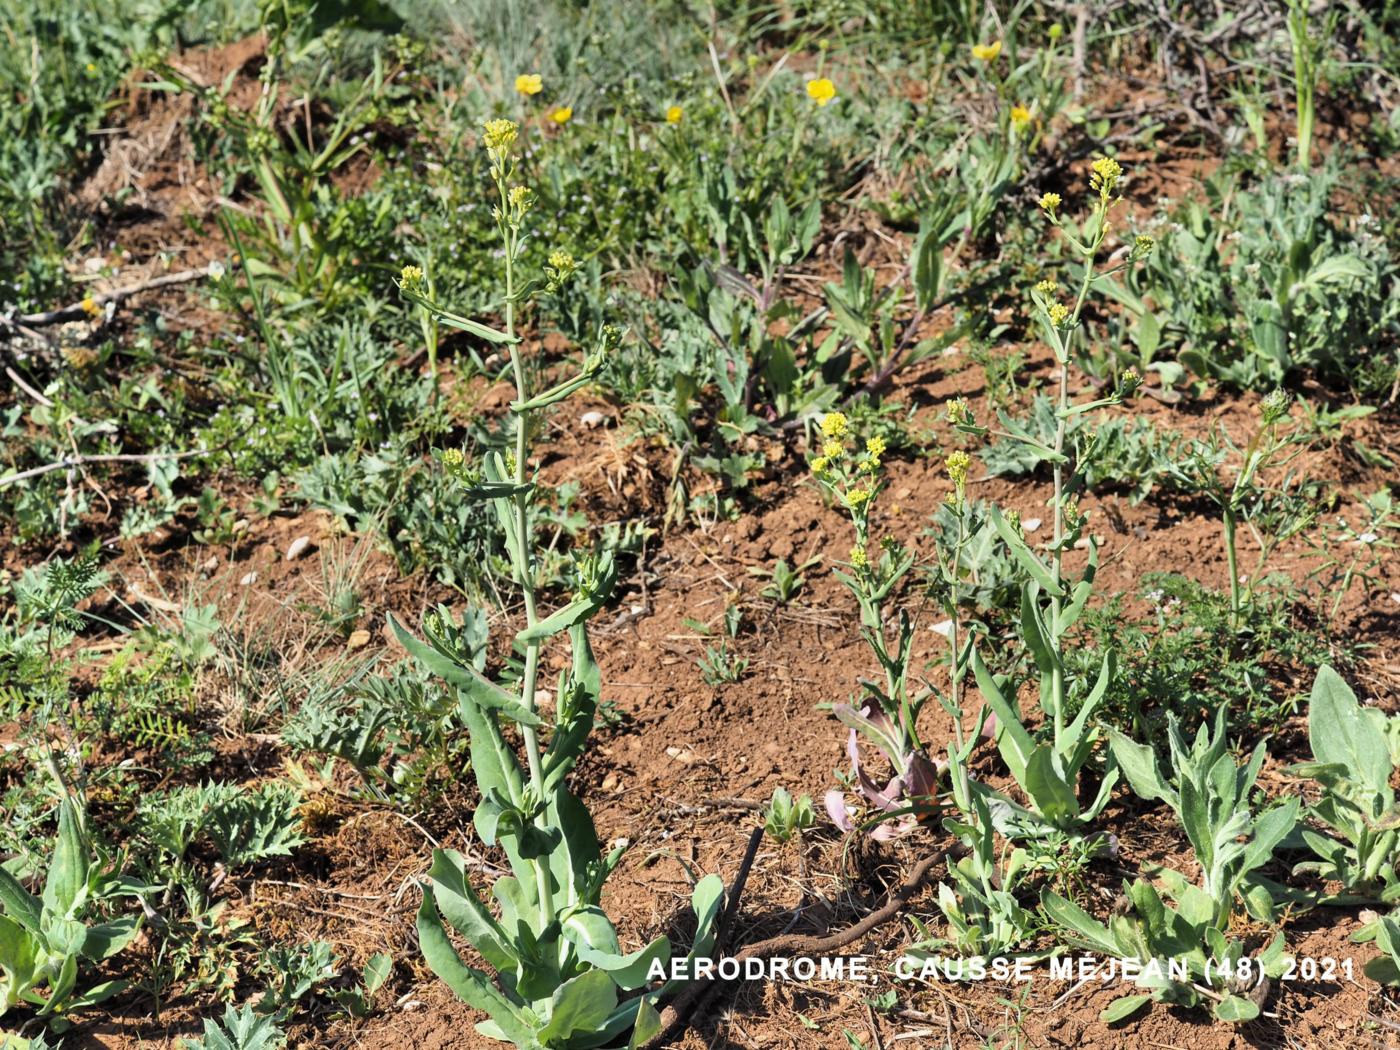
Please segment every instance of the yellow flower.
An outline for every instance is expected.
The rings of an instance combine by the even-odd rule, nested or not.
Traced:
[[[494,119],[486,122],[483,127],[484,144],[488,150],[498,152],[505,150],[515,141],[518,133],[518,125],[513,121],[506,119]]]
[[[886,449],[886,442],[884,438],[880,436],[875,436],[867,440],[866,445],[866,453],[877,459],[883,455]]]
[[[1048,192],[1043,194],[1039,201],[1039,206],[1046,211],[1052,213],[1062,202],[1060,195],[1053,192]]]
[[[1047,278],[1042,280],[1035,285],[1035,291],[1045,295],[1053,294],[1058,288],[1057,282],[1052,279]]]
[[[1115,159],[1107,157],[1101,157],[1092,162],[1090,180],[1091,189],[1098,191],[1102,199],[1107,200],[1122,175],[1122,168]]]
[[[811,461],[810,467],[813,473],[819,476],[825,472],[829,465],[828,457],[820,456]]]
[[[836,90],[832,81],[827,78],[817,78],[807,82],[806,87],[807,95],[820,107],[824,107],[836,97]]]
[[[422,269],[415,265],[406,265],[401,269],[400,279],[400,283],[407,288],[411,289],[415,287],[422,281],[424,274]]]
[[[450,448],[442,451],[440,457],[445,466],[452,468],[461,466],[465,460],[462,451],[456,448]]]
[[[521,186],[514,186],[509,190],[508,197],[508,201],[513,208],[522,209],[527,208],[531,202],[531,192],[527,187]]]
[[[1068,319],[1070,315],[1069,309],[1061,303],[1051,303],[1048,308],[1048,314],[1051,321],[1054,326],[1058,327],[1064,324]]]
[[[829,460],[833,460],[840,457],[844,451],[842,443],[838,440],[830,439],[823,444],[822,451],[822,456]]]
[[[960,490],[965,486],[971,465],[971,458],[966,451],[958,450],[951,453],[945,460],[945,466],[948,474],[956,488]]]
[[[873,496],[873,492],[863,489],[856,488],[847,492],[845,497],[847,504],[851,509],[856,510],[868,503]]]
[[[87,316],[94,319],[100,317],[103,312],[102,307],[98,305],[91,295],[84,297],[79,306]]]
[[[665,118],[668,123],[673,124],[679,124],[683,118],[683,110],[681,106],[677,105],[672,105],[665,111]]]
[[[568,122],[572,117],[573,111],[571,107],[565,106],[561,106],[552,110],[549,117],[556,123],[562,125]]]
[[[1057,23],[1051,26],[1048,31],[1048,36],[1051,41],[1057,41],[1062,38],[1064,31],[1063,25]]]
[[[864,547],[857,545],[852,547],[849,556],[850,564],[857,569],[862,569],[867,567],[868,563],[867,553]]]
[[[1031,122],[1032,116],[1030,110],[1024,106],[1020,105],[1012,106],[1010,113],[1010,117],[1012,124],[1022,129]]]
[[[973,424],[973,417],[970,407],[964,398],[958,397],[949,403],[947,413],[949,421],[956,426]]]
[[[989,63],[995,60],[999,56],[1002,46],[1001,40],[997,40],[989,44],[977,44],[972,47],[972,53],[975,58],[981,61]]]
[[[826,413],[821,422],[822,433],[829,438],[840,439],[846,434],[849,424],[847,417],[841,411]]]
[[[520,74],[515,79],[514,86],[516,91],[525,96],[534,96],[542,91],[542,80],[539,74]]]

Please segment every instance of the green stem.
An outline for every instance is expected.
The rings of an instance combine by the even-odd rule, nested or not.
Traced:
[[[1238,567],[1236,544],[1237,523],[1233,507],[1227,503],[1224,509],[1223,519],[1231,599],[1231,625],[1234,630],[1239,628],[1242,609],[1242,598]]]
[[[525,489],[531,411],[517,412],[514,482],[518,491],[514,498],[516,525],[522,561],[516,568],[525,604],[527,627],[533,628],[538,623],[529,506],[530,495]],[[505,272],[506,276],[505,331],[510,338],[510,354],[519,403],[530,399],[523,359],[515,340],[515,291],[513,263],[517,238],[507,219],[502,219],[502,226],[506,250]],[[533,726],[521,726],[525,744],[531,785],[537,800],[546,804],[536,819],[537,827],[549,828],[549,808],[544,797],[544,780],[538,736]],[[540,641],[527,643],[522,686],[522,703],[531,714],[535,713]],[[555,920],[548,864],[537,860],[535,867],[542,930]],[[505,181],[503,177],[497,181],[504,210],[509,207]]]

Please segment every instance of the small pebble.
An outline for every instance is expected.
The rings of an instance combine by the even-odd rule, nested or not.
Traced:
[[[310,537],[306,535],[302,535],[293,540],[287,549],[285,556],[286,561],[291,561],[295,560],[303,555],[310,549],[311,543]]]
[[[256,571],[252,572],[249,572],[240,579],[240,586],[250,586],[255,583],[258,577]]]

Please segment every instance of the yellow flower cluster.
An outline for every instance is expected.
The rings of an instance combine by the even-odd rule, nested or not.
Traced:
[[[822,449],[822,454],[826,459],[831,460],[839,457],[844,452],[844,446],[840,440],[830,439],[824,442]]]
[[[1061,205],[1062,199],[1058,193],[1048,192],[1041,196],[1039,202],[1039,206],[1047,212],[1052,213]]]
[[[836,411],[825,414],[820,424],[823,435],[828,438],[840,439],[845,436],[849,428],[849,420],[843,413]]]
[[[415,265],[406,265],[401,269],[400,280],[401,284],[406,288],[411,289],[420,284],[424,276],[423,270],[419,267]]]
[[[859,510],[867,504],[873,497],[874,493],[866,489],[856,488],[848,491],[845,495],[845,499],[849,508],[853,510]]]
[[[949,454],[945,461],[946,470],[955,487],[960,491],[964,488],[971,466],[971,457],[966,451],[958,450]]]
[[[518,134],[518,125],[513,121],[506,119],[495,119],[486,122],[483,127],[484,144],[488,150],[497,153],[505,151],[514,143]]]
[[[973,418],[970,407],[964,398],[958,397],[949,403],[947,413],[948,419],[954,426],[965,425],[971,425]]]
[[[817,78],[807,82],[806,93],[819,107],[823,107],[835,99],[837,93],[832,81],[827,78]]]
[[[1048,314],[1051,321],[1054,326],[1058,327],[1062,325],[1069,319],[1070,311],[1064,304],[1056,302],[1049,305],[1048,310]]]
[[[850,565],[857,569],[862,569],[868,567],[868,560],[866,551],[863,546],[857,545],[852,547],[849,556]]]
[[[1045,295],[1050,295],[1056,292],[1058,288],[1057,281],[1047,278],[1042,280],[1035,285],[1035,291]]]
[[[1091,188],[1099,193],[1102,200],[1106,202],[1109,198],[1122,175],[1122,168],[1115,159],[1107,157],[1100,157],[1091,164],[1090,184]]]
[[[444,465],[450,469],[461,466],[465,460],[462,451],[456,448],[450,448],[442,451],[440,458]]]

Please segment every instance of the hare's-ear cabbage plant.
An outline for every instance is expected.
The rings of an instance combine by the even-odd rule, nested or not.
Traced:
[[[958,431],[980,437],[990,434],[1031,444],[1053,469],[1053,531],[1043,557],[1031,549],[1017,521],[993,506],[989,519],[1026,576],[1020,602],[1020,634],[1039,674],[1039,696],[1048,731],[1039,741],[1025,725],[1015,696],[990,672],[975,648],[970,661],[976,682],[997,721],[995,733],[999,751],[1031,805],[1024,808],[996,795],[992,813],[1007,834],[1032,835],[1049,827],[1070,831],[1087,827],[1107,805],[1117,775],[1110,765],[1088,805],[1080,800],[1080,777],[1094,752],[1098,736],[1092,720],[1114,679],[1114,653],[1107,651],[1093,685],[1086,688],[1078,712],[1071,718],[1071,687],[1064,652],[1066,636],[1081,615],[1093,588],[1097,550],[1091,537],[1087,565],[1076,581],[1068,578],[1062,559],[1080,540],[1086,521],[1077,504],[1087,469],[1095,453],[1093,437],[1075,439],[1076,448],[1070,449],[1070,420],[1088,412],[1121,404],[1140,386],[1140,376],[1133,370],[1122,371],[1108,396],[1072,403],[1069,390],[1074,338],[1089,290],[1146,257],[1154,246],[1150,238],[1137,237],[1123,261],[1101,269],[1096,261],[1110,228],[1109,216],[1123,171],[1114,159],[1101,157],[1092,164],[1090,214],[1077,230],[1060,213],[1061,197],[1051,192],[1042,196],[1039,205],[1078,258],[1081,275],[1072,308],[1059,300],[1057,282],[1047,277],[1032,290],[1036,318],[1058,364],[1053,445],[1026,434],[1019,435],[978,426],[964,402],[949,415]]]
[[[80,966],[110,958],[128,945],[139,929],[139,916],[122,916],[106,922],[91,922],[93,904],[103,899],[136,892],[136,886],[121,879],[94,855],[83,831],[77,805],[67,797],[60,805],[58,835],[40,896],[33,895],[3,866],[0,871],[0,1017],[21,1003],[36,1007],[39,1016],[57,1018],[99,1002],[123,990],[128,982],[116,979],[79,991]],[[58,1028],[67,1023],[56,1019],[52,1026]]]
[[[1378,709],[1361,707],[1349,685],[1328,665],[1318,671],[1310,697],[1308,728],[1313,761],[1292,766],[1290,772],[1316,780],[1324,788],[1321,799],[1307,813],[1325,824],[1337,837],[1327,836],[1305,827],[1300,830],[1301,837],[1318,859],[1297,864],[1294,874],[1313,872],[1324,880],[1339,882],[1344,892],[1334,903],[1354,903],[1371,900],[1393,903],[1400,899],[1400,884],[1395,865],[1400,856],[1400,816],[1391,782],[1394,766],[1388,741],[1391,719]]]
[[[870,556],[870,514],[881,488],[880,470],[886,446],[883,437],[870,437],[860,453],[848,448],[850,424],[844,413],[830,412],[822,419],[822,451],[809,465],[822,487],[850,513],[857,538],[846,564],[850,571],[833,570],[856,599],[860,610],[863,637],[874,653],[884,680],[863,679],[861,704],[837,704],[832,710],[849,729],[847,750],[852,763],[852,781],[873,812],[871,837],[882,840],[905,834],[935,814],[938,766],[919,737],[917,727],[919,713],[932,692],[926,688],[910,693],[909,674],[915,627],[906,610],[900,609],[892,632],[886,625],[885,608],[892,592],[914,565],[915,556],[890,538],[880,542],[878,555]],[[882,786],[864,767],[858,743],[862,735],[889,760],[895,775]],[[843,832],[856,828],[842,791],[832,790],[824,797],[828,815]]]
[[[578,376],[533,395],[515,328],[517,310],[542,284],[517,279],[523,225],[533,200],[530,189],[514,183],[517,169],[511,153],[519,128],[509,120],[492,120],[484,127],[484,140],[500,202],[495,212],[505,251],[504,332],[441,309],[425,292],[420,269],[406,266],[399,286],[407,299],[447,324],[508,350],[516,382],[514,455],[488,454],[479,471],[469,468],[459,451],[447,450],[440,459],[475,498],[490,500],[495,507],[515,581],[522,591],[526,623],[514,640],[525,661],[518,683],[497,683],[482,673],[440,614],[426,618],[423,642],[390,617],[395,634],[416,659],[455,688],[471,742],[471,771],[482,796],[473,823],[484,844],[502,848],[513,872],[495,881],[492,908],[472,884],[460,852],[437,849],[417,923],[421,948],[429,965],[460,998],[490,1017],[477,1030],[525,1049],[639,1046],[660,1028],[655,1002],[675,989],[673,981],[651,989],[648,974],[654,963],[670,960],[671,944],[664,935],[632,954],[622,952],[615,928],[599,906],[604,882],[621,859],[621,848],[602,856],[591,815],[565,785],[594,725],[601,675],[589,644],[585,622],[608,598],[615,576],[611,551],[575,557],[577,589],[572,601],[547,616],[538,610],[536,546],[532,528],[537,481],[529,474],[530,439],[537,413],[591,382],[619,335],[607,328]],[[548,639],[567,632],[573,665],[559,676],[554,724],[546,725],[536,706],[541,648]],[[701,878],[692,896],[698,926],[691,953],[709,952],[724,893],[717,875]],[[443,919],[460,933],[493,969],[495,977],[462,961],[450,940]],[[568,278],[572,260],[559,251],[550,258],[547,287]],[[523,764],[507,735],[505,724],[513,724],[524,744]]]

